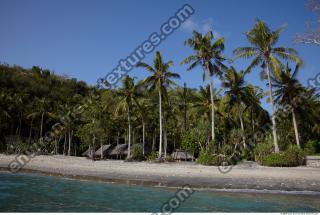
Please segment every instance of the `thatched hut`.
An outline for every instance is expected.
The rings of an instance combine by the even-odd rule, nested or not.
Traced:
[[[111,146],[110,144],[106,145],[102,145],[99,149],[95,151],[95,157],[99,157],[100,158],[106,157],[108,150],[110,150]]]
[[[176,160],[186,160],[184,161],[190,160],[194,160],[194,156],[188,152],[180,149],[178,149],[174,151],[171,155],[172,158]]]
[[[121,159],[125,157],[126,155],[127,157],[128,149],[128,144],[118,144],[120,145],[116,145],[115,148],[112,149],[108,154],[110,157],[115,158]]]
[[[81,154],[83,157],[88,157],[92,158],[92,157],[94,150],[94,148],[93,150],[90,146],[86,151]]]

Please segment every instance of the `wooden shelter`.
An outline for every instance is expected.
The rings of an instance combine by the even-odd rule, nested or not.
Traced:
[[[98,157],[103,158],[107,156],[108,149],[109,151],[111,147],[111,144],[107,144],[109,145],[102,145],[99,149],[95,151],[95,157]]]
[[[172,158],[176,160],[186,160],[184,161],[190,160],[194,160],[194,156],[188,152],[180,149],[176,149],[171,155]]]

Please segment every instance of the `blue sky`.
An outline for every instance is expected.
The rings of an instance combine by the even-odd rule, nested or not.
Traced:
[[[238,47],[248,45],[244,33],[252,27],[257,17],[265,21],[273,29],[288,23],[287,29],[283,33],[278,45],[292,47],[298,50],[300,55],[305,60],[305,65],[302,69],[299,78],[303,84],[307,84],[307,79],[313,77],[319,72],[320,64],[319,60],[320,48],[316,46],[298,44],[294,44],[293,39],[296,33],[304,31],[306,21],[315,20],[315,15],[305,9],[305,0],[207,0],[198,1],[170,0],[155,1],[139,0],[113,0],[0,0],[0,61],[10,64],[14,64],[29,68],[35,65],[52,70],[56,73],[83,80],[90,84],[95,84],[98,78],[103,77],[115,67],[120,59],[126,57],[154,31],[159,31],[160,26],[180,8],[183,4],[188,3],[195,9],[195,13],[185,24],[166,39],[155,49],[162,52],[165,60],[172,60],[176,63],[172,70],[182,75],[179,84],[187,83],[190,87],[198,87],[203,84],[201,67],[191,72],[186,72],[186,66],[180,64],[183,58],[191,54],[192,50],[182,43],[191,35],[192,27],[201,32],[211,29],[219,36],[225,37],[226,57],[232,57],[232,50]],[[264,87],[265,83],[261,81],[257,68],[247,78],[248,82]],[[236,69],[243,69],[249,64],[249,60],[241,60],[235,63]],[[130,73],[139,78],[146,78],[147,72],[136,69]],[[154,53],[152,53],[144,61],[151,64]],[[220,87],[216,80],[216,87]]]

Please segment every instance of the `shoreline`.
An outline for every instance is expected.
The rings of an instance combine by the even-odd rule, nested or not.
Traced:
[[[205,191],[259,193],[296,194],[320,195],[320,168],[300,167],[283,168],[279,167],[266,167],[260,166],[252,162],[245,163],[234,166],[232,170],[227,174],[223,174],[218,171],[218,167],[210,166],[203,166],[188,162],[164,163],[134,162],[127,162],[116,160],[112,160],[92,161],[86,158],[80,157],[70,157],[58,155],[51,156],[38,156],[32,159],[21,171],[21,173],[31,173],[69,178],[80,180],[87,180],[99,182],[147,186],[170,188],[177,188],[187,184],[196,190]],[[0,171],[4,171],[8,172],[8,164],[16,157],[13,155],[6,155],[0,154]]]

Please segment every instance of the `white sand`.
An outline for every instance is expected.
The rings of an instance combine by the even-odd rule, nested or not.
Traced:
[[[31,159],[21,170],[35,170],[50,173],[54,173],[72,176],[94,177],[102,179],[116,179],[121,181],[130,180],[145,182],[151,182],[169,186],[189,184],[199,187],[238,189],[253,189],[286,190],[299,191],[306,190],[320,192],[320,168],[301,167],[281,168],[264,167],[251,162],[247,162],[234,166],[231,171],[225,174],[221,173],[216,166],[205,166],[199,165],[189,162],[163,163],[135,162],[127,162],[116,160],[111,160],[93,161],[89,159],[81,157],[72,157],[57,155],[53,156],[37,156]],[[9,163],[14,160],[17,156],[0,154],[0,167],[7,168]]]

